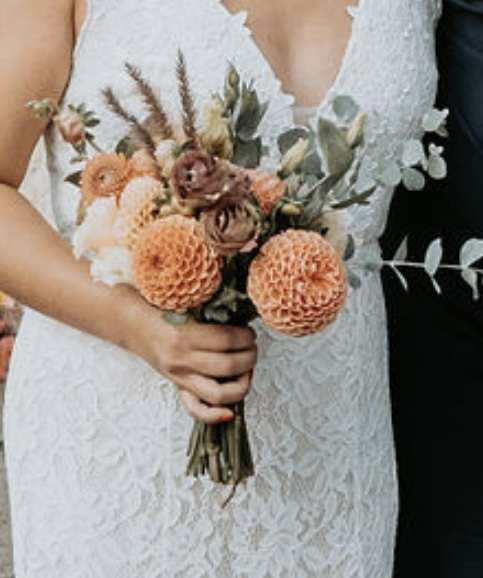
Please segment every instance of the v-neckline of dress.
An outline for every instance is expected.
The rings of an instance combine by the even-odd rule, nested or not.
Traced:
[[[352,18],[351,28],[336,76],[323,95],[318,104],[303,105],[303,108],[318,110],[325,108],[329,102],[331,97],[336,91],[342,80],[348,67],[348,63],[354,47],[355,39],[357,33],[356,29],[360,16],[365,5],[366,0],[358,0],[357,5],[347,4],[346,7],[350,18]],[[278,81],[280,86],[279,91],[282,96],[289,97],[292,101],[292,106],[298,106],[296,98],[294,94],[284,89],[283,85],[271,62],[265,55],[255,38],[251,29],[247,24],[248,10],[242,10],[235,12],[230,11],[223,2],[223,0],[207,0],[214,1],[229,19],[243,18],[242,28],[246,31],[249,42],[258,56],[265,64],[269,70],[272,77]]]

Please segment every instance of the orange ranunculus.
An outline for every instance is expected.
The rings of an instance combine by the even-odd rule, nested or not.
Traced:
[[[257,169],[249,172],[252,191],[254,196],[261,208],[267,214],[272,208],[282,197],[285,192],[286,186],[284,182],[275,174],[261,169]]]
[[[134,284],[147,301],[161,309],[181,312],[198,307],[210,298],[217,291],[222,279],[221,268],[222,264],[221,260],[214,250],[203,238],[199,230],[199,223],[194,219],[178,215],[173,215],[168,217],[156,220],[142,230],[133,249],[132,262],[132,269]]]
[[[112,153],[101,153],[92,158],[86,165],[82,172],[80,184],[82,199],[85,205],[89,205],[98,197],[114,196],[118,199],[122,191],[132,176],[132,161],[122,154]]]
[[[334,249],[321,235],[313,231],[291,229],[274,236],[268,240],[250,266],[248,281],[248,293],[263,320],[270,326],[285,334],[292,336],[301,336],[317,332],[333,321],[345,302],[347,289],[345,272],[341,261]]]

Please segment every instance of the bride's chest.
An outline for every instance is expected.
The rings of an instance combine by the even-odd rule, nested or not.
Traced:
[[[110,86],[135,106],[129,79],[123,72],[126,61],[139,67],[159,95],[168,111],[175,115],[180,111],[176,67],[178,51],[184,54],[191,86],[195,101],[201,103],[222,88],[228,63],[234,64],[247,84],[252,83],[262,99],[270,103],[265,122],[267,133],[278,132],[292,121],[293,92],[280,81],[279,68],[252,34],[244,13],[233,13],[219,0],[90,0],[89,15],[77,48],[73,76],[65,98],[87,101],[97,110],[102,104],[100,89]],[[359,0],[359,6],[343,45],[328,94],[321,106],[335,93],[350,93],[362,107],[390,120],[396,132],[421,114],[422,105],[427,107],[434,93],[435,76],[433,47],[434,11],[428,8],[432,0]],[[304,59],[301,51],[292,53],[308,83],[319,86],[318,70],[313,61]],[[322,49],[330,40],[322,28],[307,35],[310,43],[320,42]],[[312,45],[303,49],[316,50]]]

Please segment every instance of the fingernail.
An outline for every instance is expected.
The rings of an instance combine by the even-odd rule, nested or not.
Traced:
[[[232,421],[234,416],[232,415],[234,414],[226,414],[222,416],[221,416],[218,421],[221,423],[227,423]]]

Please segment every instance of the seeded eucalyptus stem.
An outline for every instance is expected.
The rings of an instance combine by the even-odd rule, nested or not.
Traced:
[[[234,413],[233,421],[225,423],[206,424],[196,419],[191,434],[188,449],[188,456],[187,475],[197,477],[207,474],[212,481],[232,486],[231,492],[222,504],[222,508],[226,506],[234,495],[237,485],[253,475],[254,470],[244,412],[244,400],[230,406]]]

